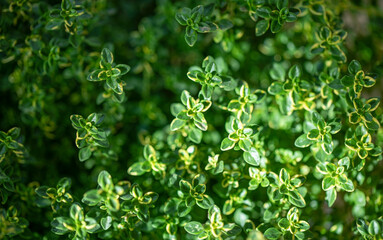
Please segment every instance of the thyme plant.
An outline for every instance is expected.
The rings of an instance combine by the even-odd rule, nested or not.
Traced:
[[[186,239],[247,239],[361,239],[372,240],[383,239],[383,182],[382,178],[383,110],[379,100],[382,95],[383,54],[382,49],[383,30],[382,1],[278,0],[225,0],[191,1],[149,0],[145,1],[91,0],[74,1],[1,0],[0,5],[0,232],[0,239],[71,239],[75,240],[108,239]]]

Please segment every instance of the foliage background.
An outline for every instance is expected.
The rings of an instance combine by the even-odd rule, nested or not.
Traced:
[[[37,195],[32,190],[40,185],[55,186],[61,177],[70,177],[72,181],[71,192],[76,201],[80,201],[84,192],[96,186],[97,176],[101,170],[106,170],[116,179],[125,179],[131,182],[140,182],[145,190],[156,190],[161,196],[167,194],[151,175],[140,177],[128,176],[126,169],[141,158],[143,145],[156,143],[155,133],[160,139],[173,118],[170,112],[171,104],[177,102],[182,91],[186,89],[196,97],[199,87],[186,77],[189,66],[199,66],[206,56],[211,55],[224,66],[226,72],[237,79],[247,81],[251,88],[267,90],[272,81],[269,74],[274,62],[282,62],[287,67],[297,63],[307,70],[313,65],[307,59],[315,58],[308,52],[315,39],[315,23],[308,17],[299,18],[296,23],[286,24],[280,33],[274,34],[269,31],[263,36],[256,36],[254,32],[255,24],[249,16],[245,1],[216,0],[217,16],[231,20],[235,26],[227,31],[223,42],[214,42],[215,33],[199,34],[197,43],[191,48],[184,41],[184,28],[178,24],[174,16],[181,7],[192,8],[205,1],[170,1],[166,0],[118,1],[80,1],[87,14],[82,16],[78,23],[81,28],[78,32],[81,38],[77,47],[68,42],[69,35],[63,27],[50,32],[45,28],[50,19],[49,11],[60,6],[60,1],[22,1],[1,0],[0,45],[0,129],[5,132],[15,126],[20,127],[23,143],[29,154],[25,161],[18,161],[14,182],[25,187],[12,194],[20,215],[29,221],[28,231],[34,236],[51,236],[50,229],[51,212],[49,208],[36,208]],[[341,17],[348,35],[343,47],[349,61],[358,59],[366,72],[378,73],[375,87],[363,91],[364,97],[381,96],[383,91],[383,1],[367,1],[325,1],[325,6]],[[94,112],[105,113],[104,127],[111,130],[109,140],[116,157],[97,161],[80,162],[75,144],[75,132],[69,119],[72,114],[81,114],[85,117]],[[114,53],[115,62],[130,65],[132,70],[124,77],[127,100],[120,104],[111,101],[101,104],[96,104],[98,96],[102,91],[102,85],[87,81],[87,75],[98,66],[101,51],[105,46]],[[355,218],[352,212],[352,204],[345,202],[342,197],[332,208],[324,206],[303,215],[315,226],[311,230],[317,236],[322,235],[330,239],[335,235],[337,239],[351,239],[355,232],[345,229],[355,229]],[[217,126],[209,138],[204,139],[200,148],[203,153],[204,144],[218,146],[226,134],[223,127],[227,115],[209,111],[207,118],[212,126]],[[377,180],[375,189],[383,189],[383,182],[380,177],[383,167],[380,161],[368,174]],[[281,145],[289,149],[298,135],[287,135],[283,130],[277,133]],[[369,220],[379,217],[378,213],[366,208],[365,213]],[[383,133],[381,128],[376,143],[382,147]],[[335,230],[325,227],[326,223],[335,226]],[[343,64],[342,69],[346,73],[347,64]],[[377,203],[380,207],[382,199],[378,197]],[[192,217],[198,219],[199,210]],[[260,200],[256,209],[262,208]],[[208,188],[212,193],[213,182]],[[266,194],[262,189],[257,194]]]

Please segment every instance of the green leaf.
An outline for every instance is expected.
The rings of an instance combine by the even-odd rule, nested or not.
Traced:
[[[344,86],[348,87],[353,86],[354,82],[354,80],[351,76],[345,75],[346,76],[342,77],[341,82]]]
[[[314,129],[310,130],[307,134],[307,138],[311,140],[316,140],[318,139],[320,135],[319,134],[319,130],[317,129]]]
[[[125,64],[119,64],[115,66],[117,67],[116,68],[120,70],[120,74],[118,75],[122,75],[120,76],[124,75],[130,71],[130,66],[129,66]]]
[[[319,43],[314,44],[311,48],[310,51],[313,55],[314,55],[318,54],[323,53],[325,49],[321,47]]]
[[[111,77],[110,77],[106,79],[106,85],[111,89],[114,91],[118,91],[116,89],[118,88],[118,84],[116,80]]]
[[[379,106],[380,102],[380,98],[370,98],[370,100],[369,98],[367,102],[366,100],[366,104],[369,104],[371,106],[370,111],[372,111],[377,110],[375,109]]]
[[[143,195],[143,191],[139,185],[137,184],[133,184],[131,188],[131,193],[134,198],[141,198]]]
[[[349,157],[345,157],[343,158],[338,161],[338,165],[340,166],[344,166],[347,170],[350,166],[350,159]]]
[[[197,31],[201,33],[205,33],[212,32],[218,29],[218,27],[215,23],[209,22],[200,22],[198,27]]]
[[[290,181],[290,184],[297,188],[303,185],[303,184],[306,180],[307,179],[303,176],[299,175],[296,175],[292,177]]]
[[[235,142],[227,138],[223,139],[223,140],[221,144],[221,147],[220,147],[222,151],[226,151],[231,149],[235,146]]]
[[[232,236],[236,236],[240,234],[242,230],[243,229],[239,226],[233,223],[230,223],[225,225],[224,224],[223,228],[225,232],[226,235],[230,237]]]
[[[336,184],[336,182],[335,178],[334,178],[330,176],[327,176],[323,179],[322,184],[322,188],[324,191],[328,191],[330,188],[334,188]]]
[[[281,232],[276,228],[270,228],[265,231],[264,235],[267,239],[274,240],[279,239],[279,238],[282,234],[282,232]]]
[[[362,70],[361,64],[356,60],[352,60],[348,66],[348,69],[349,73],[350,73],[354,75],[361,70]]]
[[[73,1],[71,0],[64,0],[61,2],[61,6],[62,10],[66,10],[67,11],[72,9],[73,7]]]
[[[215,204],[214,203],[214,202],[212,198],[207,195],[204,195],[203,199],[200,201],[198,201],[196,202],[199,207],[203,209],[208,209]]]
[[[191,141],[197,144],[199,144],[201,141],[203,136],[203,132],[201,130],[194,127],[192,129],[191,127],[190,133],[189,131],[188,137]]]
[[[344,190],[349,192],[353,192],[354,191],[354,187],[353,182],[349,179],[345,177],[339,177],[340,187]]]
[[[143,211],[139,210],[141,211],[137,211],[137,215],[138,219],[145,223],[147,223],[149,220],[149,216],[148,211]]]
[[[219,87],[224,89],[226,91],[230,91],[234,90],[237,86],[237,82],[232,78],[225,77],[223,81]]]
[[[82,162],[88,160],[92,154],[91,147],[92,146],[86,146],[88,147],[81,148],[79,152],[79,160]]]
[[[208,3],[210,4],[203,5],[203,11],[202,15],[205,17],[207,17],[211,16],[213,12],[215,7],[215,3],[214,2],[212,3]]]
[[[288,7],[288,5],[289,1],[287,0],[277,0],[276,3],[278,9],[280,10],[284,8]]]
[[[213,175],[216,175],[222,173],[224,169],[224,163],[223,161],[219,161],[217,167],[212,170]]]
[[[98,190],[94,189],[94,190],[87,191],[84,195],[82,199],[82,202],[90,206],[94,206],[98,204],[102,199],[102,198]]]
[[[86,224],[87,224],[85,228],[86,228],[86,232],[91,233],[93,233],[100,229],[100,226],[95,219],[88,217],[86,217],[85,220]]]
[[[287,220],[289,219],[283,218],[279,220],[278,225],[280,228],[288,229],[290,225],[290,222]]]
[[[290,177],[289,173],[287,172],[285,168],[282,168],[280,171],[279,175],[280,181],[283,183],[287,183],[285,184],[289,183]]]
[[[20,128],[16,127],[11,128],[9,131],[8,129],[7,135],[11,137],[13,139],[17,139],[19,137],[20,133]],[[368,100],[371,102],[371,100],[374,100],[372,99]]]
[[[187,232],[193,235],[197,235],[203,232],[204,230],[204,228],[202,224],[198,222],[194,221],[190,222],[189,222],[184,226],[186,227],[184,227]]]
[[[255,148],[251,148],[248,152],[244,152],[243,155],[245,162],[246,162],[250,165],[255,166],[259,166],[260,164],[260,157],[258,152]]]
[[[207,123],[204,117],[203,113],[199,112],[195,115],[194,115],[193,119],[194,121],[194,125],[203,131],[206,131],[208,127],[207,124]]]
[[[378,120],[376,118],[372,118],[372,121],[368,122],[365,122],[366,127],[370,130],[375,131],[376,131],[380,128],[380,124]]]
[[[302,231],[306,231],[309,230],[310,226],[308,222],[302,220],[300,221],[299,222],[299,227]]]
[[[111,51],[109,49],[105,48],[104,48],[101,53],[101,60],[111,64],[112,62],[113,64],[113,55]]]
[[[185,40],[187,44],[191,47],[196,43],[197,39],[197,32],[195,31],[191,28],[187,27],[187,33],[185,33]]]
[[[332,173],[336,172],[337,168],[335,164],[331,163],[327,163],[325,166],[325,168],[328,173]]]
[[[181,111],[176,115],[176,117],[177,119],[185,121],[187,121],[191,118],[186,114],[189,113],[185,110]]]
[[[176,131],[180,129],[184,126],[185,126],[186,122],[185,120],[181,120],[181,119],[176,118],[171,122],[170,126],[170,130],[172,131]]]
[[[182,201],[178,204],[177,209],[177,210],[179,217],[183,217],[189,214],[192,209],[192,207],[187,207],[185,201]]]
[[[80,220],[80,221],[84,220],[84,216],[82,207],[77,203],[75,203],[71,205],[70,210],[70,217],[73,219]]]
[[[273,66],[272,70],[271,68],[270,74],[271,78],[275,80],[284,81],[285,79],[285,75],[286,73],[284,68],[282,64],[278,63],[274,63]],[[283,84],[281,83],[280,83],[281,85]]]
[[[270,17],[271,9],[269,7],[265,6],[262,6],[256,9],[256,14],[260,17],[264,18],[268,18]]]
[[[341,129],[341,124],[337,122],[332,122],[334,123],[330,123],[329,126],[331,126],[331,132],[329,133],[334,134],[335,134],[339,132]]]
[[[152,146],[147,144],[147,145],[144,146],[143,154],[145,159],[149,159],[151,157],[149,156],[154,156],[156,155],[156,151],[155,150]]]
[[[190,94],[187,90],[184,90],[181,94],[181,101],[183,105],[187,106],[187,102],[188,103],[190,98],[192,98]]]
[[[295,13],[289,12],[286,18],[286,22],[295,22],[297,19],[297,15]]]
[[[97,126],[101,124],[104,119],[104,115],[100,113],[94,113],[90,114],[87,118],[87,120],[93,123]]]
[[[288,195],[288,199],[290,203],[298,207],[302,208],[306,206],[306,203],[303,197],[298,191],[299,190],[293,190],[295,191],[290,191]]]
[[[238,144],[241,149],[245,152],[250,151],[250,149],[252,146],[252,141],[249,139],[246,138],[244,139],[239,140],[239,143]]]
[[[296,147],[303,148],[307,147],[313,143],[313,141],[308,138],[307,135],[308,134],[303,134],[297,138],[294,144]]]
[[[175,18],[180,25],[185,26],[187,25],[188,16],[182,13],[183,12],[178,12],[177,14],[176,12]]]
[[[182,104],[178,103],[174,103],[170,105],[172,106],[171,107],[170,109],[171,113],[175,118],[181,111],[185,110],[185,108]]]
[[[206,176],[203,174],[198,174],[194,176],[192,182],[193,187],[195,187],[200,184],[205,184],[206,180]]]
[[[274,82],[269,86],[268,91],[270,94],[275,95],[281,94],[284,90],[283,88],[283,84],[280,82]]]
[[[301,68],[297,65],[295,65],[291,67],[288,73],[289,78],[292,79],[296,79],[301,77]]]
[[[59,19],[52,19],[45,25],[45,29],[50,30],[55,30],[59,29],[61,25],[63,22],[63,20]]]
[[[375,79],[369,76],[365,76],[363,80],[364,82],[363,86],[368,88],[373,86],[374,84],[375,86],[376,81]]]
[[[269,27],[269,21],[267,20],[259,20],[261,21],[257,22],[255,30],[256,36],[260,36],[264,34],[265,34]]]
[[[379,235],[380,234],[382,230],[380,225],[378,221],[374,220],[372,220],[369,225],[368,230],[369,234],[375,236]]]
[[[339,46],[340,45],[330,45],[330,51],[333,56],[334,59],[339,61],[342,62],[346,62],[347,60],[347,58],[345,54],[341,49]]]
[[[48,198],[49,197],[47,193],[48,187],[46,186],[43,186],[36,188],[35,191],[37,195],[44,198]]]
[[[103,170],[104,171],[101,171],[98,177],[98,183],[100,187],[104,190],[112,189],[113,187],[112,177],[111,176],[107,171]]]
[[[327,85],[329,86],[329,87],[333,89],[340,90],[338,89],[343,89],[343,86],[340,80],[341,79],[336,79]]]
[[[356,113],[358,112],[352,112],[349,116],[349,122],[353,124],[355,124],[359,122],[360,120],[360,118],[358,114]]]
[[[51,223],[52,228],[52,232],[53,232],[58,235],[63,235],[69,232],[69,227],[73,227],[70,225],[72,225],[70,219],[69,219],[65,217],[57,217],[56,219],[55,217]]]
[[[0,157],[6,153],[7,151],[7,146],[3,143],[0,142]]]
[[[321,146],[322,146],[322,148],[326,154],[329,154],[327,155],[331,154],[333,150],[333,146],[332,142],[330,143],[323,142]]]
[[[83,127],[82,125],[83,117],[80,115],[73,114],[75,115],[71,115],[70,117],[71,123],[72,121],[72,125],[76,130],[77,128],[77,130],[82,128]]]
[[[71,179],[66,177],[62,178],[61,178],[58,183],[57,186],[57,188],[68,189],[71,187]]]
[[[105,206],[111,211],[116,212],[119,210],[120,206],[119,199],[118,201],[118,196],[113,196],[108,198],[107,198],[105,202]]]
[[[362,159],[363,159],[367,158],[368,154],[368,151],[365,149],[361,148],[360,147],[357,151],[358,156]]]
[[[296,239],[301,240],[309,239],[306,237],[306,233],[304,232],[296,232],[295,235]]]
[[[203,194],[206,190],[206,185],[202,184],[197,184],[199,185],[195,186],[194,191],[198,194]]]
[[[222,211],[224,215],[229,215],[234,212],[235,208],[233,206],[233,202],[229,200],[226,200],[223,206],[223,207]]]
[[[95,140],[95,144],[102,147],[106,148],[109,147],[109,143],[107,139],[103,140]]]
[[[329,207],[331,207],[334,203],[337,197],[337,193],[335,188],[331,188],[327,191],[326,192],[326,199],[328,203]]]
[[[145,169],[143,165],[145,163],[141,162],[135,162],[137,163],[133,163],[129,168],[128,171],[127,171],[129,175],[136,176],[140,176],[149,171],[151,170],[149,169]]]
[[[280,24],[279,24],[278,20],[274,20],[276,19],[272,20],[271,25],[271,31],[272,33],[276,33],[280,31],[282,29],[282,25]]]
[[[180,188],[182,192],[186,193],[190,193],[189,192],[192,188],[192,187],[189,182],[188,182],[185,180],[181,180],[179,183]]]
[[[219,28],[224,31],[229,29],[233,27],[234,26],[232,22],[233,21],[231,21],[227,19],[223,19],[219,21],[218,24]]]
[[[199,5],[195,7],[192,10],[191,15],[191,19],[193,19],[195,23],[198,23],[202,17],[204,10],[203,6],[201,5]]]
[[[157,201],[159,196],[157,193],[153,192],[148,192],[146,193],[145,193],[143,198],[140,203],[143,204],[149,204],[153,203]]]
[[[368,232],[368,228],[364,220],[363,219],[359,219],[356,221],[357,225],[357,229],[361,235],[365,236],[369,234]]]

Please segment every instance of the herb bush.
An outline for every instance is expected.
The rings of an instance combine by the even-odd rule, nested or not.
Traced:
[[[65,0],[61,2],[29,0],[2,0],[0,31],[1,110],[0,155],[0,239],[383,239],[383,183],[382,178],[383,114],[379,104],[382,91],[383,53],[382,49],[383,29],[382,1],[279,0],[153,1]]]

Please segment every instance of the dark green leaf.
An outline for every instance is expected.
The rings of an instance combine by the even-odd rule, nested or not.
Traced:
[[[187,223],[184,228],[185,228],[185,230],[189,233],[193,235],[197,235],[201,233],[204,229],[201,223],[194,221]]]
[[[302,148],[307,147],[312,144],[312,140],[308,139],[307,134],[303,134],[297,138],[294,144],[295,144],[296,147],[298,147]]]
[[[269,27],[269,21],[267,20],[259,20],[261,21],[257,22],[255,30],[256,34],[256,36],[260,36],[264,34],[265,34]]]
[[[283,234],[276,228],[270,228],[265,231],[264,236],[268,239],[272,240],[276,239],[280,239],[278,238]]]
[[[90,146],[86,146],[88,147],[81,148],[79,152],[79,160],[81,161],[85,161],[89,159],[92,154],[91,148]]]

